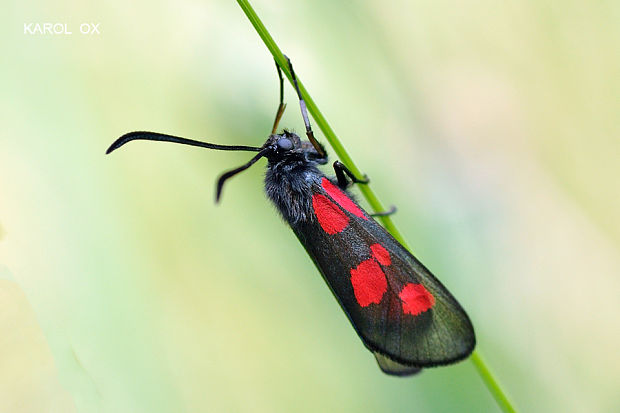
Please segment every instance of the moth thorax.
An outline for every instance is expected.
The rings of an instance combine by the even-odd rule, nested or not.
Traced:
[[[313,166],[298,164],[296,165],[277,163],[268,167],[265,179],[265,190],[268,197],[275,205],[281,214],[290,224],[294,224],[305,221],[312,220],[314,216],[312,212],[312,195],[320,179],[321,173]]]

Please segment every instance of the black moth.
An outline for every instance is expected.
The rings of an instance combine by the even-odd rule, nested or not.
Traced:
[[[224,182],[265,156],[268,161],[265,183],[266,193],[288,223],[314,262],[364,344],[375,356],[380,367],[386,374],[402,376],[417,373],[421,368],[450,364],[466,358],[473,350],[475,343],[473,327],[466,313],[446,288],[406,249],[356,203],[346,191],[349,177],[353,183],[368,183],[357,178],[339,161],[334,162],[335,178],[328,178],[316,167],[327,163],[326,150],[313,136],[306,109],[290,60],[289,68],[299,98],[308,141],[302,141],[297,134],[284,130],[280,135],[276,133],[279,121],[284,111],[282,72],[277,64],[280,86],[280,102],[271,135],[261,147],[219,145],[151,132],[131,132],[117,139],[106,152],[109,153],[132,140],[166,141],[221,150],[250,151],[259,152],[247,164],[222,174],[217,183],[216,200],[219,200]]]

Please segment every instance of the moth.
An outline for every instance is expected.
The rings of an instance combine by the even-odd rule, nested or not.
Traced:
[[[137,131],[120,136],[107,150],[108,154],[132,140],[164,141],[219,150],[258,152],[246,164],[226,172],[219,177],[216,188],[216,202],[220,200],[224,183],[233,176],[245,170],[262,158],[266,158],[265,192],[304,247],[342,308],[363,343],[374,355],[381,370],[390,375],[405,376],[417,373],[423,368],[451,364],[468,357],[475,347],[475,335],[471,321],[459,303],[431,272],[387,231],[354,200],[347,190],[352,183],[367,184],[367,179],[356,177],[341,161],[334,162],[335,177],[328,177],[317,167],[328,162],[327,152],[314,136],[306,108],[293,67],[287,57],[288,66],[299,100],[306,131],[307,140],[288,130],[277,133],[278,125],[286,106],[283,102],[283,78],[281,69],[276,62],[280,86],[280,101],[271,134],[261,147],[221,145],[153,132]]]

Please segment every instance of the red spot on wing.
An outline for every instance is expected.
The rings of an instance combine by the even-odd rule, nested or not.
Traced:
[[[331,235],[341,232],[348,225],[349,219],[345,213],[334,203],[327,197],[321,194],[314,194],[312,198],[313,209],[320,225],[325,232]]]
[[[357,216],[366,220],[368,219],[360,208],[342,191],[330,181],[327,178],[323,177],[321,183],[323,188],[330,196],[333,199],[344,209],[352,214]]]
[[[370,246],[370,248],[373,256],[381,265],[386,266],[392,265],[391,264],[391,259],[388,251],[381,245],[377,243]]]
[[[402,301],[403,313],[416,316],[429,309],[435,304],[435,300],[431,293],[421,284],[408,283],[399,294],[399,296]]]
[[[384,294],[387,290],[387,281],[385,275],[376,261],[372,258],[362,262],[355,268],[351,269],[351,281],[356,299],[360,306],[366,307],[373,303],[377,304],[380,303]]]

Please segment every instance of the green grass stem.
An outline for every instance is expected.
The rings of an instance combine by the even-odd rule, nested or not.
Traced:
[[[337,156],[356,176],[364,176],[344,147],[310,95],[307,91],[299,77],[299,73],[296,73],[301,94],[305,101],[309,112],[322,132]],[[496,401],[501,410],[507,413],[512,413],[516,411],[498,381],[492,373],[480,354],[476,349],[470,358],[483,382]],[[276,61],[291,83],[292,79],[286,59],[274,40],[247,0],[236,0],[250,21]],[[385,209],[370,185],[359,185],[360,190],[374,211],[384,211]],[[400,242],[409,249],[404,239],[389,216],[381,216],[379,218],[387,230]]]

